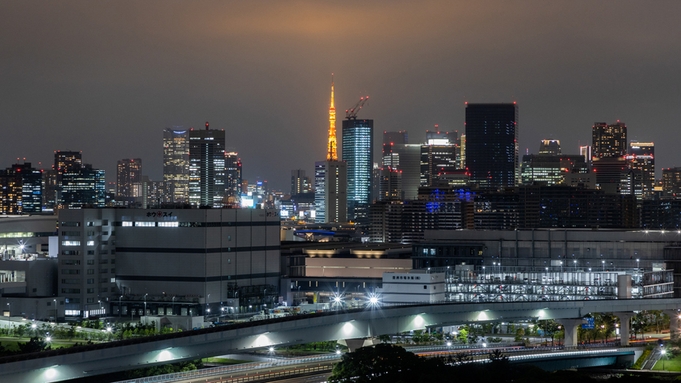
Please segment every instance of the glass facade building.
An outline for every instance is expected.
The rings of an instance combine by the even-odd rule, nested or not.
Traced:
[[[172,129],[165,129],[163,135],[163,180],[165,184],[166,195],[163,202],[176,203],[188,203],[189,163],[189,131],[177,126]]]
[[[225,130],[211,130],[206,122],[206,130],[198,130],[190,129],[189,134],[189,203],[193,206],[209,206],[219,208],[223,207],[223,200],[225,196]]]
[[[466,166],[469,173],[471,183],[484,188],[498,189],[515,186],[518,172],[518,111],[516,103],[499,103],[497,104],[467,104],[465,112],[466,134]]]
[[[361,119],[345,119],[342,124],[342,159],[347,165],[347,185],[348,219],[361,224],[369,224],[369,207],[372,202],[373,146],[373,120]]]

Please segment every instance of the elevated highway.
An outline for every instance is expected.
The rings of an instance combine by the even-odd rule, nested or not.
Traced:
[[[678,310],[681,306],[681,299],[634,299],[628,300],[480,303],[451,303],[402,306],[349,311],[339,311],[288,317],[172,334],[84,347],[76,349],[57,350],[24,356],[0,358],[0,381],[61,381],[113,372],[147,367],[158,364],[188,360],[261,348],[331,340],[345,340],[351,348],[361,346],[363,339],[384,334],[392,334],[425,328],[467,323],[529,319],[556,319],[565,324],[566,336],[565,345],[570,346],[576,342],[576,329],[584,315],[594,312],[611,312],[625,318],[640,310],[662,310],[672,314],[672,330],[676,331],[678,324]],[[628,321],[623,320],[621,330],[624,343],[628,340]]]

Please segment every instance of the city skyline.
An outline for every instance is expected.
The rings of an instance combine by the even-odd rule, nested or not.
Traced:
[[[354,7],[343,4],[298,2],[258,4],[199,2],[191,5],[163,2],[91,4],[82,2],[41,3],[1,1],[0,49],[5,53],[0,61],[4,93],[0,98],[0,125],[7,138],[0,145],[0,163],[7,167],[24,157],[36,167],[49,168],[54,150],[81,150],[89,163],[106,171],[108,182],[113,180],[118,159],[142,158],[145,174],[154,180],[162,180],[162,131],[177,126],[200,128],[205,120],[218,129],[225,129],[227,150],[239,152],[244,164],[243,179],[266,179],[273,188],[286,190],[291,169],[304,169],[311,175],[315,160],[323,159],[328,129],[328,77],[335,74],[336,106],[341,111],[352,106],[360,96],[372,96],[358,118],[375,120],[374,154],[383,131],[408,130],[411,142],[422,142],[426,131],[438,124],[443,131],[464,131],[464,102],[479,103],[518,102],[520,153],[537,153],[540,139],[560,139],[565,154],[576,154],[579,145],[590,144],[591,126],[598,121],[623,121],[629,128],[629,139],[656,143],[657,169],[681,166],[681,154],[672,147],[681,97],[674,82],[679,42],[674,39],[681,29],[673,17],[677,3],[665,2],[654,7],[640,2],[599,3],[583,2],[493,2],[477,3],[429,1],[417,8],[410,3],[377,2]]]

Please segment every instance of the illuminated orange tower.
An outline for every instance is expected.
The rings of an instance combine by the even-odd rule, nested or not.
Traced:
[[[336,114],[334,98],[334,86],[333,75],[332,73],[331,95],[329,113],[329,127],[328,140],[327,161],[338,161],[337,149],[336,126]]]

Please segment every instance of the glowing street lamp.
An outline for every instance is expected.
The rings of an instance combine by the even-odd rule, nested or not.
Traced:
[[[378,297],[375,293],[371,293],[369,296],[369,298],[368,303],[369,307],[374,308],[378,307],[380,305],[380,301]]]

